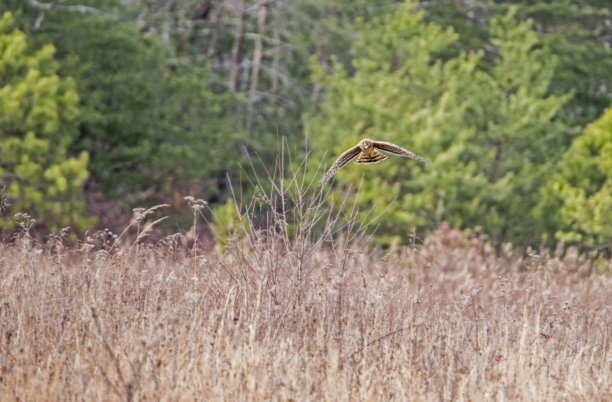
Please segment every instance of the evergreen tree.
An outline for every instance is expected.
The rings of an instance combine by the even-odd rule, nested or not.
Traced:
[[[42,43],[52,41],[57,47],[56,56],[65,70],[72,71],[77,78],[81,112],[78,124],[78,140],[70,144],[73,152],[87,151],[90,156],[91,179],[86,186],[100,189],[106,198],[121,200],[123,210],[153,202],[179,201],[186,194],[195,194],[210,201],[222,200],[228,197],[227,174],[237,171],[241,143],[245,138],[235,121],[230,106],[236,100],[231,96],[213,88],[214,75],[203,59],[193,64],[173,55],[157,33],[142,33],[139,25],[125,20],[131,15],[115,1],[102,0],[89,3],[99,11],[82,14],[57,7],[42,11],[29,5],[9,0],[5,6],[19,11],[21,25],[36,31],[35,38]]]
[[[475,129],[475,136],[470,142],[470,149],[464,157],[479,166],[478,170],[487,180],[486,190],[476,193],[472,203],[478,198],[480,206],[476,211],[481,217],[475,216],[472,224],[481,226],[491,235],[496,244],[509,240],[517,244],[532,244],[538,241],[543,229],[540,222],[535,220],[531,212],[537,203],[537,191],[544,183],[565,149],[565,142],[571,131],[561,120],[559,111],[571,98],[571,94],[550,95],[550,87],[556,64],[556,60],[549,48],[542,44],[531,28],[531,20],[517,25],[514,13],[512,9],[507,15],[493,18],[490,23],[491,42],[495,49],[491,68],[480,69],[474,76],[478,89],[468,94],[472,99],[463,120]],[[458,203],[469,203],[468,198]]]
[[[546,0],[535,2],[527,0],[504,0],[495,2],[493,10],[504,13],[511,8],[516,9],[516,19],[521,20],[531,19],[533,28],[542,43],[556,56],[558,63],[551,81],[551,89],[557,93],[574,92],[573,98],[564,105],[564,119],[571,125],[582,127],[598,118],[609,104],[612,93],[612,27],[610,23],[612,16],[612,9],[608,0]],[[572,133],[577,135],[579,130]]]
[[[11,29],[12,17],[8,12],[1,17],[0,24],[0,184],[5,190],[12,207],[9,211],[4,211],[0,223],[1,229],[11,229],[14,225],[10,215],[22,212],[30,214],[38,222],[38,226],[54,230],[69,225],[79,230],[86,230],[94,221],[79,214],[83,206],[79,198],[80,190],[87,177],[88,154],[84,152],[72,157],[67,150],[75,140],[78,132],[76,125],[79,117],[78,96],[73,78],[58,75],[58,66],[53,57],[56,49],[50,44],[35,49],[30,45],[27,35],[18,29]]]
[[[447,26],[452,26],[459,35],[459,47],[465,50],[487,49],[491,34],[488,21],[495,16],[505,14],[513,8],[517,21],[533,20],[532,28],[537,34],[540,42],[554,54],[558,61],[550,86],[551,90],[558,94],[562,94],[572,91],[575,96],[564,105],[563,118],[569,126],[579,127],[564,139],[567,147],[572,138],[580,132],[580,128],[597,118],[608,105],[612,90],[612,77],[609,73],[612,69],[612,26],[609,21],[612,16],[612,9],[608,0],[544,0],[535,2],[530,0],[435,0],[421,2],[422,6],[427,9],[426,19]]]
[[[358,22],[360,36],[352,47],[354,73],[350,73],[339,63],[334,64],[332,73],[328,74],[315,60],[312,64],[315,81],[325,88],[325,100],[318,113],[306,118],[306,132],[316,156],[313,160],[326,159],[331,163],[338,154],[363,138],[391,141],[432,160],[430,165],[393,157],[379,165],[368,165],[360,169],[350,165],[339,172],[337,178],[338,182],[361,187],[356,197],[363,216],[380,217],[377,235],[388,240],[401,235],[406,241],[415,226],[430,227],[442,216],[432,216],[421,208],[435,207],[434,194],[424,192],[425,176],[438,176],[444,167],[456,162],[464,147],[463,142],[473,133],[461,125],[466,106],[459,97],[461,87],[468,86],[479,55],[464,55],[445,63],[437,59],[437,55],[456,42],[457,36],[451,29],[445,30],[435,24],[422,24],[423,12],[415,10],[412,4],[406,3],[395,12],[376,19],[372,23]]]
[[[215,94],[208,83],[209,71],[205,66],[186,65],[172,57],[162,45],[158,36],[141,37],[135,24],[125,23],[104,16],[90,15],[85,17],[53,21],[49,17],[45,27],[61,46],[61,56],[67,58],[77,55],[80,69],[79,91],[83,94],[83,116],[80,126],[80,140],[75,146],[91,153],[91,172],[95,180],[107,196],[123,199],[128,208],[151,198],[165,202],[176,193],[194,192],[208,200],[227,196],[226,173],[236,170],[235,161],[240,152],[234,142],[240,135],[227,108],[228,96]]]
[[[602,247],[612,251],[612,108],[608,108],[600,118],[586,127],[582,135],[576,138],[559,165],[558,172],[550,180],[546,188],[540,192],[541,200],[536,212],[538,217],[549,224],[549,235],[562,242],[590,247]]]
[[[395,142],[430,159],[432,163],[424,165],[400,159],[390,160],[380,165],[344,169],[338,176],[338,181],[356,186],[365,178],[356,198],[361,209],[381,218],[378,234],[409,239],[414,227],[431,228],[443,220],[464,228],[480,226],[499,244],[504,241],[524,242],[538,240],[540,229],[530,214],[536,203],[536,192],[544,181],[550,160],[562,152],[559,139],[566,128],[554,118],[569,96],[552,96],[547,93],[556,62],[547,49],[540,44],[529,23],[516,24],[512,13],[492,21],[492,42],[495,46],[495,57],[492,68],[479,68],[482,53],[462,53],[443,62],[458,37],[453,31],[432,23],[422,23],[423,14],[409,2],[396,12],[361,27],[360,36],[353,48],[355,74],[349,74],[337,63],[331,76],[314,64],[315,77],[327,90],[321,113],[308,118],[307,132],[315,150],[334,150],[334,155],[365,137]]]

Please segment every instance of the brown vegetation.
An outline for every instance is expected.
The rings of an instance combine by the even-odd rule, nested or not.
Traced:
[[[171,243],[96,250],[87,242],[77,248],[45,250],[25,238],[0,248],[0,394],[3,400],[106,400],[113,399],[258,400],[262,399],[327,400],[389,399],[408,400],[488,400],[499,399],[556,400],[611,400],[612,279],[607,274],[610,262],[600,260],[598,265],[571,250],[563,255],[516,255],[507,250],[500,257],[484,243],[443,226],[420,246],[368,252],[363,243],[346,244],[342,239],[303,246],[269,236],[255,236],[230,241],[223,251],[174,250]]]

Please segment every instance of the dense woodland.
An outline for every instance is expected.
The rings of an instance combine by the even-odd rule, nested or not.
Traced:
[[[427,164],[397,158],[364,168],[349,165],[322,191],[331,210],[354,205],[361,220],[372,220],[371,230],[381,244],[413,242],[447,221],[454,228],[472,230],[486,237],[497,247],[509,242],[519,247],[574,244],[587,249],[609,250],[612,243],[612,9],[608,0],[454,0],[407,1],[355,0],[179,0],[3,0],[0,6],[0,228],[5,240],[24,227],[44,236],[69,226],[76,237],[96,227],[120,231],[130,219],[133,208],[168,203],[171,216],[165,223],[170,230],[189,230],[192,215],[183,197],[192,196],[207,202],[210,222],[235,220],[234,202],[248,202],[273,184],[266,177],[281,162],[294,167],[315,192],[322,171],[345,149],[364,137],[392,141],[429,159]]]

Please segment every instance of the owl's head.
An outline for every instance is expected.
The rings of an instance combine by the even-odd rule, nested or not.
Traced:
[[[372,147],[372,141],[368,139],[364,139],[360,141],[359,145],[362,150],[366,150]]]

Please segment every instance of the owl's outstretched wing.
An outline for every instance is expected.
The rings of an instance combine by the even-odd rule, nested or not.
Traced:
[[[331,167],[324,175],[321,180],[321,184],[325,184],[330,178],[336,174],[339,169],[340,169],[361,153],[361,149],[358,144],[356,146],[346,151],[342,154],[340,156]]]
[[[422,161],[426,162],[427,160],[422,157],[399,146],[389,142],[379,141],[373,141],[373,146],[380,150],[389,152],[393,154]]]

